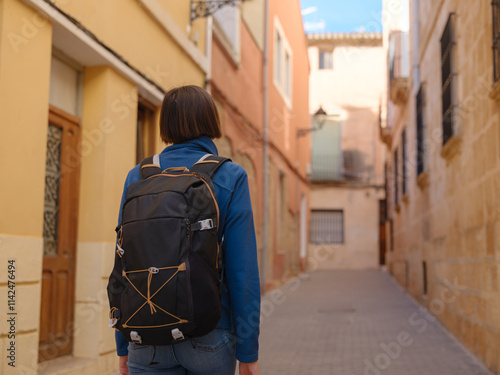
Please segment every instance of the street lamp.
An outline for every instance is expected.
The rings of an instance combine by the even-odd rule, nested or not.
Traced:
[[[310,132],[316,131],[321,129],[324,125],[328,118],[328,116],[324,109],[323,109],[321,105],[319,108],[313,116],[314,124],[311,128],[305,129],[297,129],[297,138],[307,135]]]

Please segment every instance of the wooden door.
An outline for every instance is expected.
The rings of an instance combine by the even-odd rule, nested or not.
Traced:
[[[51,106],[49,116],[45,185],[44,228],[43,227],[44,244],[39,349],[39,362],[70,354],[72,350],[74,305],[75,273],[75,264],[77,229],[79,173],[80,159],[79,147],[80,137],[79,119]]]
[[[387,244],[386,239],[386,233],[387,211],[387,202],[385,199],[379,201],[379,265],[385,265],[386,263],[385,257]]]

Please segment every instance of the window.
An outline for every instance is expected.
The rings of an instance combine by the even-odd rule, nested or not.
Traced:
[[[494,82],[498,81],[500,77],[500,0],[492,0],[493,24],[493,56],[494,78]]]
[[[276,80],[280,86],[282,83],[282,60],[281,62],[282,56],[282,49],[283,51],[282,41],[281,37],[278,31],[276,31],[276,37],[275,62],[275,76]]]
[[[285,91],[286,95],[290,98],[291,94],[291,83],[289,77],[291,77],[291,61],[288,52],[285,52],[285,80],[286,78],[285,85]]]
[[[293,80],[292,82],[293,74],[293,55],[292,51],[279,20],[275,16],[274,23],[274,31],[275,35],[274,40],[274,84],[280,94],[288,107],[292,107],[292,99]]]
[[[287,211],[288,213],[287,198],[286,177],[284,171],[279,171],[279,183],[277,191],[276,208],[276,236],[278,243],[278,253],[286,253],[284,246],[287,234],[286,228]]]
[[[406,133],[406,129],[404,129],[402,133],[402,190],[403,196],[407,194],[407,150]]]
[[[441,61],[442,83],[442,115],[443,145],[447,143],[454,133],[454,102],[455,80],[453,54],[453,48],[455,43],[454,39],[453,18],[453,14],[451,14],[444,30],[441,40]]]
[[[398,150],[397,148],[394,152],[394,164],[393,168],[394,180],[394,195],[395,205],[396,207],[399,203],[399,165],[398,154]]]
[[[333,52],[329,51],[321,51],[320,49],[319,54],[319,69],[323,70],[324,69],[333,69]]]
[[[137,128],[136,151],[136,162],[139,163],[145,158],[154,154],[155,152],[155,121],[154,106],[141,100],[138,106]]]
[[[424,99],[424,95],[423,84],[419,90],[417,94],[416,101],[416,108],[417,142],[417,176],[423,172],[425,168],[424,162],[425,152],[424,140],[425,134],[424,109],[425,103]]]
[[[311,215],[310,238],[311,243],[318,244],[344,244],[344,215],[343,210],[312,210]]]
[[[218,40],[226,50],[236,64],[240,63],[241,58],[240,31],[240,10],[238,6],[223,6],[213,14],[213,31]]]
[[[311,155],[312,169],[310,177],[311,181],[339,181],[343,179],[342,170],[343,161],[342,144],[342,125],[339,121],[325,120],[321,129],[312,133],[312,142]],[[313,126],[318,127],[318,120],[313,118]]]

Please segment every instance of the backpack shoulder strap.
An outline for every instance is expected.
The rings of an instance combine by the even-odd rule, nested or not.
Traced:
[[[204,156],[190,168],[191,172],[201,173],[206,175],[211,178],[212,178],[216,171],[226,162],[231,161],[231,159],[223,157],[207,154]]]
[[[162,172],[159,161],[159,154],[156,154],[156,155],[145,158],[140,164],[140,173],[141,179],[146,179],[154,175],[160,174]]]

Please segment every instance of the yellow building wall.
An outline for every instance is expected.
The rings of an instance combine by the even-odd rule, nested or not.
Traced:
[[[29,371],[37,367],[39,313],[40,313],[41,267],[43,244],[42,238],[46,147],[52,27],[22,2],[14,0],[0,0],[0,171],[2,175],[0,201],[0,263],[1,267],[0,296],[3,302],[2,317],[6,316],[8,288],[6,273],[9,259],[16,259],[16,296],[15,307],[19,314],[16,318],[16,368],[9,367],[6,356],[11,341],[8,337],[9,327],[5,318],[0,323],[0,374],[19,374],[22,369]]]
[[[80,200],[78,230],[75,321],[75,329],[79,334],[75,335],[74,348],[74,356],[85,358],[95,358],[107,353],[114,353],[114,331],[108,328],[108,304],[106,290],[107,280],[113,265],[115,235],[113,228],[117,225],[119,205],[123,187],[124,177],[135,163],[136,130],[137,116],[137,89],[109,67],[91,67],[84,71],[82,134],[82,142],[88,142],[89,148],[85,155],[82,154],[81,167]],[[122,100],[128,96],[130,100]]]
[[[205,74],[194,62],[184,50],[165,30],[159,23],[155,21],[138,0],[88,0],[84,1],[66,0],[57,3],[60,8],[76,19],[89,29],[101,40],[129,62],[166,90],[174,86],[186,84],[194,84],[203,86]],[[165,1],[150,0],[145,3],[159,6],[170,14],[180,31],[192,42],[196,33],[198,37],[197,47],[201,53],[205,54],[206,32],[206,19],[202,18],[196,19],[191,26],[189,22],[190,16],[190,0]]]
[[[0,173],[7,177],[1,181],[0,209],[0,266],[5,269],[9,258],[17,260],[16,283],[17,291],[16,306],[20,312],[16,328],[16,369],[9,368],[4,354],[0,358],[0,374],[110,374],[116,372],[118,361],[115,350],[114,330],[108,327],[107,280],[113,264],[115,232],[124,180],[128,172],[135,164],[138,87],[110,66],[83,67],[80,166],[79,207],[76,267],[74,333],[72,356],[38,364],[38,350],[41,284],[43,249],[43,224],[46,145],[49,108],[49,91],[53,25],[22,0],[0,0]],[[55,3],[141,72],[165,90],[183,84],[203,85],[206,76],[204,63],[206,19],[195,20],[189,30],[190,4],[188,0],[168,2],[124,0],[104,1],[88,1],[60,0]],[[160,4],[175,22],[178,34],[174,38],[141,4]],[[7,322],[3,320],[0,324],[0,351],[5,354],[9,346]],[[5,272],[0,272],[0,297],[7,302],[7,285],[3,276]],[[157,152],[165,146],[157,141]]]

